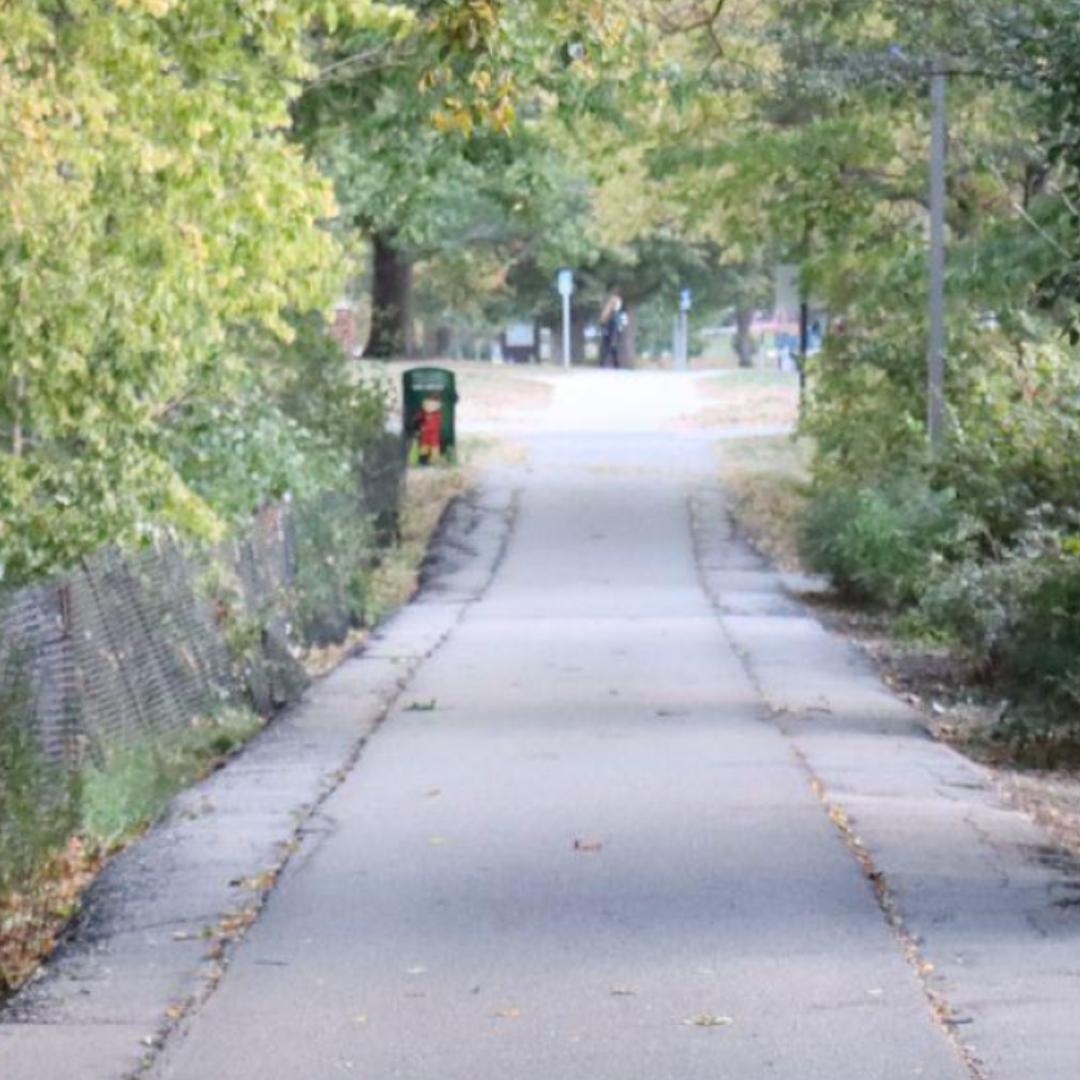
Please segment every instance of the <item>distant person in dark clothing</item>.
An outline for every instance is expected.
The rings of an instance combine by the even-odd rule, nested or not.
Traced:
[[[617,288],[612,288],[600,316],[601,344],[600,362],[602,367],[618,368],[621,340],[624,321],[622,296]]]

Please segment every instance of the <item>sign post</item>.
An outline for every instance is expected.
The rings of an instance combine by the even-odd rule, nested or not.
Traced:
[[[573,272],[567,268],[559,271],[557,284],[559,293],[562,298],[563,366],[568,369],[571,365],[571,300],[574,290],[574,281]]]
[[[684,288],[680,291],[679,306],[678,329],[677,336],[678,342],[676,358],[677,367],[681,370],[687,369],[689,358],[689,321],[688,316],[692,306],[692,291],[688,288]]]

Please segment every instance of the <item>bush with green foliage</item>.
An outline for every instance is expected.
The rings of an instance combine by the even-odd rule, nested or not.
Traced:
[[[251,343],[254,361],[247,376],[228,393],[193,399],[175,412],[160,434],[164,453],[204,518],[222,527],[244,527],[261,507],[284,498],[312,499],[324,492],[356,490],[356,467],[366,445],[383,433],[386,415],[387,385],[362,375],[330,334],[321,315],[291,318],[294,338],[287,344],[264,340]]]
[[[894,608],[917,601],[926,583],[928,569],[934,562],[957,557],[969,540],[969,527],[952,491],[934,491],[920,475],[908,471],[878,482],[855,486],[819,486],[810,499],[800,528],[800,545],[804,557],[811,568],[829,575],[838,588],[851,598]]]
[[[1062,716],[1080,705],[1080,543],[1074,535],[1065,536],[1034,514],[1031,525],[1000,558],[967,559],[952,566],[929,585],[920,600],[919,616],[926,624],[941,628],[977,661],[986,676],[1003,685],[1017,698],[1040,698]]]
[[[365,623],[369,582],[374,565],[373,523],[358,517],[356,498],[344,494],[326,496],[302,505],[293,518],[293,546],[296,570],[292,587],[294,616],[299,626],[300,640],[320,645],[342,640],[349,628]]]

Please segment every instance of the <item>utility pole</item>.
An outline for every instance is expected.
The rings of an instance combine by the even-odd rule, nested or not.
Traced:
[[[930,271],[927,422],[931,449],[936,454],[940,449],[944,434],[945,414],[945,397],[944,388],[946,339],[945,308],[946,241],[945,228],[947,133],[947,73],[939,60],[934,67],[931,78],[932,125],[931,148],[930,219]]]

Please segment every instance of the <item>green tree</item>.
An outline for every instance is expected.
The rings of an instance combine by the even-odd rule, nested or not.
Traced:
[[[283,311],[321,306],[332,296],[342,260],[335,241],[321,223],[335,214],[331,187],[288,139],[289,106],[312,73],[310,35],[328,35],[335,27],[384,26],[399,16],[367,0],[232,6],[212,0],[133,0],[108,6],[87,0],[13,0],[0,8],[0,315],[0,575],[13,582],[76,559],[109,540],[146,535],[162,521],[211,529],[211,516],[160,449],[160,429],[192,398],[212,396],[244,377],[248,362],[239,333],[253,327],[286,340],[292,332]]]
[[[568,234],[561,211],[574,197],[564,198],[553,187],[560,171],[547,117],[573,117],[601,107],[607,70],[622,54],[629,24],[616,5],[605,7],[581,0],[536,0],[514,5],[459,0],[449,4],[412,3],[414,22],[407,33],[366,32],[332,43],[321,61],[322,71],[298,103],[299,128],[308,151],[334,179],[339,201],[349,222],[369,240],[372,254],[372,320],[366,354],[381,357],[415,352],[413,277],[417,262],[459,264],[466,249],[500,250],[506,272],[533,254],[533,235]]]

